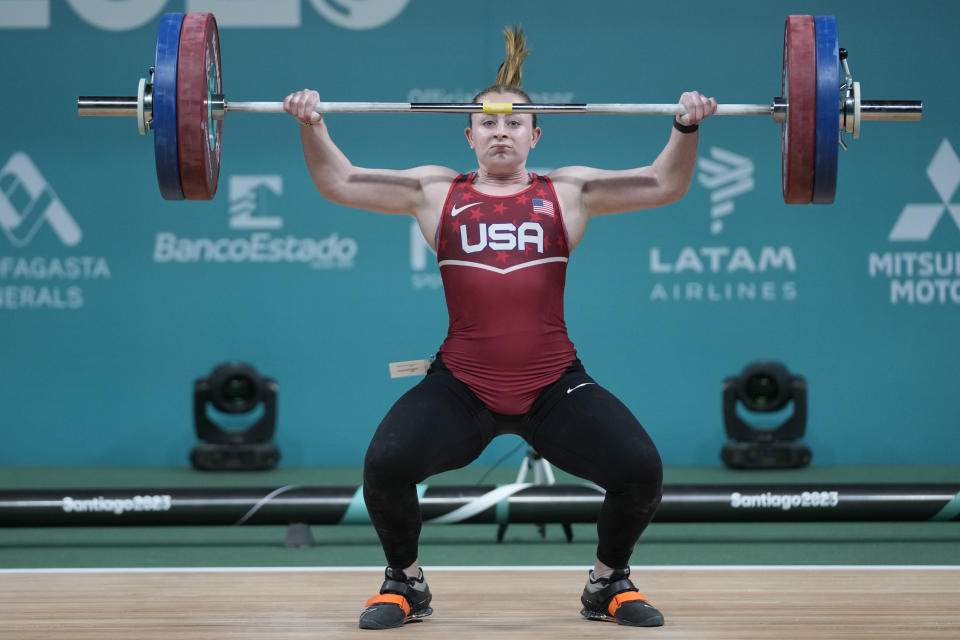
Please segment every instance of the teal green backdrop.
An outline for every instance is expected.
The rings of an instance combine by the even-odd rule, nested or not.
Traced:
[[[296,122],[284,115],[229,115],[225,124],[219,194],[210,202],[164,202],[156,186],[152,135],[139,136],[134,119],[78,118],[77,95],[132,95],[153,62],[157,24],[163,11],[214,11],[219,21],[225,93],[232,100],[280,100],[292,90],[312,86],[333,101],[464,101],[493,80],[503,54],[503,26],[522,23],[530,42],[523,80],[537,102],[675,102],[683,90],[697,89],[723,102],[770,103],[781,91],[783,23],[787,13],[833,14],[865,99],[924,99],[922,123],[864,123],[862,136],[841,153],[836,204],[787,207],[780,196],[780,127],[767,118],[713,118],[702,127],[698,172],[685,199],[665,208],[594,219],[569,265],[566,309],[569,332],[591,375],[622,398],[652,434],[668,464],[718,464],[722,444],[721,381],[757,359],[777,359],[808,380],[808,437],[817,464],[954,463],[960,443],[960,195],[960,126],[957,122],[960,4],[952,2],[647,2],[643,1],[237,0],[0,0],[0,464],[183,465],[196,441],[191,419],[193,381],[227,359],[247,361],[280,383],[277,441],[286,466],[357,465],[380,418],[416,378],[389,379],[388,362],[430,357],[445,336],[447,318],[435,260],[409,219],[347,209],[320,199],[304,167]],[[468,171],[476,164],[463,136],[465,117],[451,115],[329,115],[329,127],[337,143],[357,165],[396,168],[436,163]],[[528,165],[540,173],[569,163],[621,169],[651,163],[669,135],[668,117],[542,116],[543,136]],[[510,436],[492,444],[481,460],[492,463],[517,444]],[[222,249],[210,254],[196,249],[210,243]]]

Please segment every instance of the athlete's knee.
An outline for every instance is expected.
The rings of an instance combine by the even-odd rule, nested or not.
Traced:
[[[662,491],[662,479],[663,471],[662,464],[658,451],[651,445],[649,446],[624,448],[611,457],[607,466],[607,477],[602,486],[609,491],[620,491],[629,490],[633,492],[639,491],[654,494]]]
[[[417,458],[416,453],[392,438],[374,438],[369,445],[365,455],[363,471],[363,479],[364,485],[371,486],[390,487],[403,486],[420,481],[419,472],[416,464]]]
[[[645,521],[649,521],[659,506],[662,498],[663,488],[661,479],[652,478],[647,481],[625,483],[607,490],[606,495],[606,501],[616,504],[624,510]]]
[[[616,490],[632,502],[639,506],[658,506],[662,498],[663,490],[662,482],[658,480],[640,483],[629,483],[621,486]]]

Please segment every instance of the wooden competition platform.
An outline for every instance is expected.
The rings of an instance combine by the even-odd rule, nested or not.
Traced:
[[[336,638],[513,639],[619,638],[774,639],[960,639],[960,567],[892,567],[635,568],[634,578],[640,589],[666,614],[665,628],[641,629],[587,621],[579,617],[579,597],[586,571],[566,569],[496,570],[425,569],[434,597],[435,614],[423,622],[388,631],[360,631],[356,617],[383,577],[380,570],[327,569],[313,570],[24,571],[0,572],[0,638],[21,640],[64,639],[74,640],[246,639],[271,640]]]

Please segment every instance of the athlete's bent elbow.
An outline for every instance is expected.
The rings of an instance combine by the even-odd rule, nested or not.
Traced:
[[[663,204],[666,205],[674,203],[682,199],[686,194],[690,185],[690,181],[664,189],[663,197]]]

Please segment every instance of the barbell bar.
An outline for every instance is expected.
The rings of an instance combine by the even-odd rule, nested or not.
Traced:
[[[583,113],[606,115],[684,115],[687,111],[679,104],[583,103],[434,103],[375,102],[318,102],[314,110],[319,114],[334,113],[465,113],[503,113],[558,114]],[[138,96],[80,96],[78,100],[78,115],[88,117],[138,117]],[[920,121],[922,113],[922,101],[860,101],[861,119],[871,121]],[[214,120],[223,120],[226,113],[284,113],[282,102],[254,102],[226,101],[224,96],[215,94],[210,97]],[[719,104],[714,115],[739,116],[773,116],[776,121],[783,122],[788,104],[780,98],[775,98],[775,104]],[[149,96],[146,108],[149,115]],[[840,123],[845,119],[841,112]]]
[[[247,102],[227,100],[223,91],[218,29],[212,13],[169,13],[162,16],[158,30],[155,64],[150,70],[150,78],[140,78],[136,96],[80,96],[77,101],[78,115],[136,117],[141,135],[153,130],[158,183],[164,199],[210,200],[216,194],[222,149],[222,125],[227,113],[284,113],[282,102]],[[852,79],[845,50],[838,47],[836,21],[833,16],[790,15],[785,22],[781,95],[768,104],[719,104],[716,116],[768,116],[781,125],[781,152],[784,201],[790,204],[830,204],[835,198],[838,148],[845,148],[843,132],[859,138],[861,121],[920,121],[923,108],[921,100],[861,100],[860,84]],[[475,113],[684,115],[682,104],[573,103],[501,103],[320,102],[315,109],[318,113]]]

